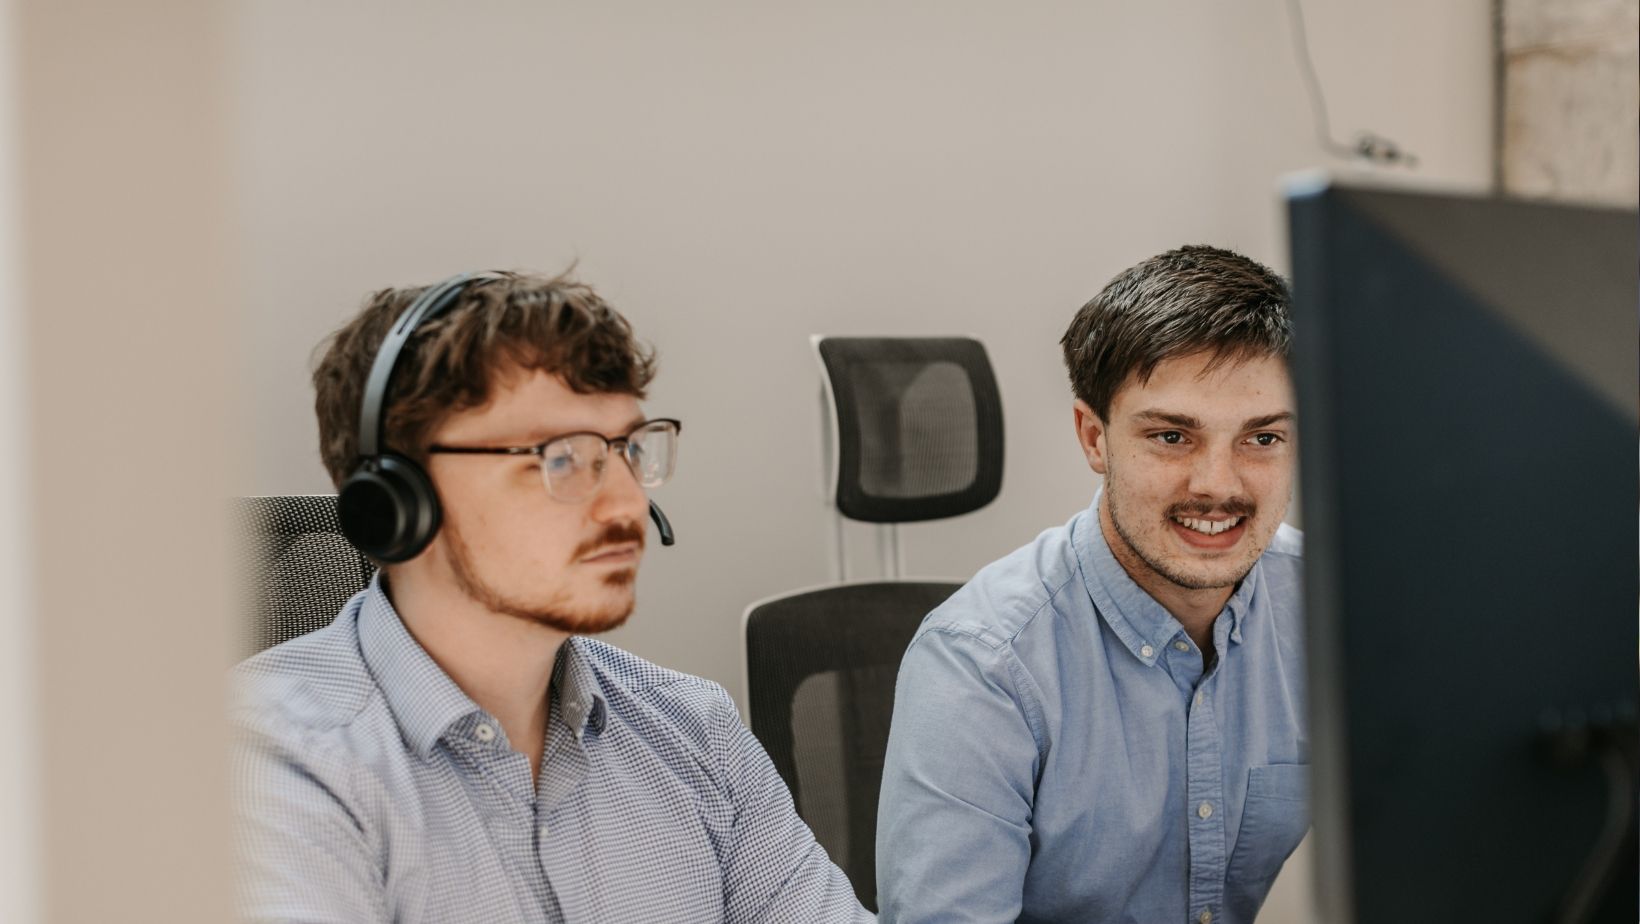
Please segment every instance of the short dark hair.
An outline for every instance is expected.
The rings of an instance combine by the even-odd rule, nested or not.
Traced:
[[[502,372],[540,370],[557,375],[577,393],[618,393],[643,398],[656,369],[653,351],[637,342],[628,322],[586,285],[574,280],[568,272],[552,277],[498,271],[476,277],[464,286],[456,303],[438,317],[421,325],[403,348],[386,398],[384,447],[421,461],[431,432],[452,412],[484,406]],[[313,372],[321,458],[338,488],[358,463],[358,426],[366,379],[388,330],[426,287],[388,288],[369,296],[360,313],[321,344],[324,354]]]
[[[1075,396],[1107,420],[1114,395],[1132,376],[1144,383],[1163,360],[1203,352],[1213,353],[1209,368],[1225,362],[1275,355],[1287,359],[1291,348],[1290,290],[1283,279],[1265,266],[1228,250],[1195,244],[1172,250],[1141,262],[1116,276],[1101,292],[1079,310],[1060,342]]]

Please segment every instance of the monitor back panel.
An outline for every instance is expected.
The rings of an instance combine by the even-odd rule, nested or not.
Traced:
[[[1636,701],[1637,468],[1637,228],[1635,212],[1332,187],[1290,196],[1308,619],[1319,899],[1328,922],[1547,921],[1566,893],[1602,828],[1608,794],[1598,765],[1557,766],[1538,748],[1543,722],[1630,708]],[[1631,858],[1617,887],[1625,920],[1635,917],[1635,865]]]

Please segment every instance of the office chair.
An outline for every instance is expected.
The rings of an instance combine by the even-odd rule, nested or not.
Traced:
[[[245,496],[235,499],[233,512],[239,542],[238,555],[241,583],[252,620],[248,655],[330,624],[345,602],[369,583],[376,567],[342,536],[336,513],[335,495]]]
[[[844,544],[843,519],[879,524],[885,574],[896,578],[904,571],[897,524],[953,517],[985,507],[1000,493],[1003,468],[1003,423],[999,391],[984,346],[974,338],[854,338],[817,336],[810,339],[822,370],[822,450],[828,497],[836,512],[834,576],[839,580],[848,580],[848,558]]]
[[[746,675],[751,727],[790,788],[799,812],[833,859],[849,877],[862,904],[875,910],[875,829],[881,776],[899,662],[922,619],[960,587],[961,581],[905,581],[896,524],[956,516],[986,506],[1000,491],[1003,455],[1000,396],[983,346],[971,338],[816,338],[812,341],[823,372],[829,497],[837,512],[836,583],[758,601],[745,612]],[[843,519],[879,523],[885,580],[849,581]]]

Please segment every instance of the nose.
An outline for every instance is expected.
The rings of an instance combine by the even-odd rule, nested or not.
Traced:
[[[642,523],[647,514],[648,502],[646,493],[622,453],[611,451],[607,459],[607,467],[592,503],[592,515],[597,522],[608,523],[621,522]]]
[[[1221,499],[1238,496],[1242,493],[1242,485],[1233,446],[1209,446],[1198,453],[1192,469],[1189,489],[1193,495],[1209,498]]]

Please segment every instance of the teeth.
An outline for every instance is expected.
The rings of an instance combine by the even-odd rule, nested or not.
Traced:
[[[1201,519],[1181,517],[1174,517],[1175,521],[1188,528],[1207,535],[1216,535],[1236,526],[1242,521],[1243,517],[1236,517],[1218,522]]]

